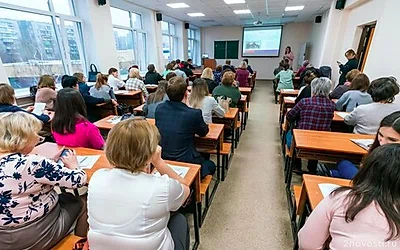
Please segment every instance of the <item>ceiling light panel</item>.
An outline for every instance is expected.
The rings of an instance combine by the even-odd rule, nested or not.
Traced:
[[[168,7],[173,8],[189,8],[190,6],[184,3],[169,3],[171,4],[166,4]]]
[[[245,0],[225,0],[223,1],[227,4],[239,4],[246,3]]]
[[[303,5],[301,6],[287,6],[285,9],[285,11],[298,11],[303,10],[305,6]]]
[[[241,10],[234,10],[232,11],[236,14],[251,14],[251,13],[250,9],[243,9]]]
[[[189,13],[186,15],[193,17],[202,17],[206,15],[200,12],[197,13]]]

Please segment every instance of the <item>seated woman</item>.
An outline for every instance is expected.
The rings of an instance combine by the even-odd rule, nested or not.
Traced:
[[[145,84],[149,84],[158,85],[158,82],[162,80],[163,80],[163,78],[156,70],[154,64],[149,64],[147,68],[148,70],[148,71],[145,76],[145,81],[144,79]]]
[[[42,126],[39,120],[24,112],[0,113],[0,190],[1,196],[0,211],[0,245],[2,250],[21,249],[50,249],[70,233],[76,222],[75,234],[85,238],[88,227],[86,220],[86,210],[81,199],[70,194],[64,193],[58,194],[53,188],[57,186],[74,189],[84,186],[87,179],[86,173],[80,169],[75,154],[71,151],[61,158],[64,167],[49,159],[31,153],[34,148],[43,138],[37,135]]]
[[[295,76],[297,77],[301,77],[299,76],[306,70],[308,65],[310,64],[308,60],[304,60],[306,61],[303,61],[302,65],[298,70]]]
[[[353,180],[351,186],[347,187],[340,187],[324,198],[312,212],[305,224],[298,234],[299,245],[299,249],[330,249],[334,250],[345,249],[353,250],[360,249],[366,250],[371,249],[379,249],[392,250],[399,249],[400,241],[400,213],[399,209],[400,185],[400,170],[399,166],[400,158],[400,145],[396,144],[392,144],[379,147],[366,157],[363,163],[363,167]]]
[[[335,109],[335,103],[327,98],[332,84],[331,79],[324,77],[314,79],[311,83],[311,87],[312,97],[303,99],[294,106],[286,115],[288,122],[297,122],[296,128],[299,129],[309,130],[326,131],[330,131]],[[315,175],[318,162],[315,160],[308,160],[308,170]],[[301,173],[301,158],[296,163],[296,170]],[[289,145],[292,138],[288,138]]]
[[[206,82],[208,86],[209,93],[211,94],[212,92],[218,85],[214,80],[214,76],[211,68],[208,67],[204,69],[201,76],[201,79],[204,79]]]
[[[181,71],[182,71],[187,75],[185,76],[190,77],[194,75],[192,70],[190,68],[188,63],[184,61],[181,64],[182,68],[181,66]]]
[[[131,68],[129,72],[129,78],[126,83],[125,86],[126,90],[141,90],[144,98],[146,99],[147,98],[149,94],[143,81],[138,78],[140,78],[140,74],[139,70],[135,68]]]
[[[143,113],[144,111],[146,117],[149,118],[155,118],[155,111],[158,105],[163,102],[167,100],[169,100],[167,93],[166,95],[166,91],[168,84],[169,83],[165,80],[161,80],[163,81],[159,81],[157,90],[153,93],[151,93],[146,101],[145,105],[143,107]]]
[[[283,89],[292,89],[294,88],[293,81],[294,76],[293,72],[290,68],[290,66],[289,64],[285,62],[283,65],[283,70],[278,73],[275,77],[275,79],[278,83],[276,90],[276,92],[280,93],[280,90]]]
[[[132,119],[127,119],[115,125],[111,130],[108,136],[107,145],[105,153],[108,160],[114,167],[110,169],[106,168],[96,171],[91,178],[88,189],[88,206],[89,226],[88,241],[91,249],[136,249],[147,250],[158,249],[174,249],[185,250],[189,249],[189,227],[186,219],[182,214],[176,213],[171,215],[172,211],[178,210],[188,197],[190,192],[183,179],[163,161],[159,144],[160,136],[156,126],[144,120]],[[159,174],[151,174],[151,163]],[[113,211],[112,217],[108,212]]]
[[[54,110],[54,103],[57,94],[55,90],[56,88],[55,81],[53,77],[49,75],[42,75],[39,80],[37,93],[36,94],[35,98],[35,102],[42,103],[46,103],[45,109],[48,110]]]
[[[375,150],[379,146],[391,143],[400,143],[400,110],[385,117],[381,122],[375,138],[374,142],[369,149],[368,154]],[[348,179],[353,179],[359,170],[357,166],[351,162],[347,160],[342,161],[338,162],[337,169],[331,171],[331,175],[334,177]]]
[[[34,107],[28,107],[26,110],[19,107],[16,103],[15,92],[13,88],[8,84],[2,83],[0,83],[0,113],[9,112],[20,112],[18,111],[26,112],[40,120],[41,122],[45,123],[49,123],[52,115],[49,112],[46,114],[37,115],[33,113]]]
[[[358,69],[354,69],[352,70],[346,74],[346,81],[343,85],[339,85],[329,94],[329,98],[332,99],[339,99],[344,93],[348,91],[354,78],[359,74],[361,73]]]
[[[311,97],[311,83],[314,79],[319,77],[319,71],[314,68],[310,68],[308,69],[307,69],[305,74],[304,77],[304,86],[300,87],[298,95],[295,101],[295,105],[296,104],[302,99]]]
[[[190,95],[188,99],[189,106],[196,109],[201,109],[204,122],[208,124],[212,122],[212,117],[214,113],[218,118],[223,118],[225,114],[225,110],[221,107],[213,97],[209,95],[207,83],[204,79],[196,79],[193,83],[192,90]]]
[[[221,84],[222,76],[222,65],[218,65],[215,70],[214,73],[214,79],[215,83],[219,86]]]
[[[166,68],[164,72],[162,73],[162,77],[165,78],[166,78],[167,74],[174,71],[173,69],[174,65],[175,64],[169,63],[166,65]]]
[[[98,73],[96,77],[96,84],[90,88],[89,92],[91,96],[98,98],[111,99],[117,102],[117,99],[114,93],[113,88],[109,85],[108,84],[108,78],[107,76],[102,74],[103,73]]]
[[[371,84],[367,92],[372,96],[373,103],[368,104],[359,106],[352,111],[349,115],[344,118],[344,122],[349,125],[354,126],[353,132],[359,134],[376,134],[379,126],[379,122],[386,116],[398,110],[398,106],[392,103],[394,99],[395,95],[399,94],[399,87],[397,83],[394,78],[390,77],[384,77],[374,80]]]
[[[236,71],[236,79],[239,83],[239,87],[249,87],[249,85],[248,78],[250,74],[248,70],[247,69],[247,63],[244,61],[242,61],[240,65]]]
[[[237,107],[237,105],[241,98],[241,93],[237,87],[233,86],[233,85],[235,81],[235,73],[231,71],[228,71],[224,73],[222,80],[222,85],[219,86],[214,89],[212,93],[213,97],[217,100],[217,98],[221,96],[225,99],[230,98],[231,100],[229,107]]]
[[[368,104],[373,102],[371,96],[367,91],[370,83],[368,76],[362,73],[360,73],[355,77],[351,83],[349,90],[342,95],[340,99],[336,103],[336,109],[340,111],[352,112],[357,106]]]
[[[99,130],[95,125],[88,121],[85,103],[80,93],[72,88],[67,88],[59,91],[57,96],[55,108],[55,114],[52,123],[52,133],[54,138],[58,145],[61,145],[71,147],[83,147],[97,149],[102,149],[105,144]]]
[[[249,60],[247,58],[242,60],[245,62],[246,62],[247,66],[247,70],[248,70],[250,74],[253,74],[254,72],[252,68],[249,64]]]

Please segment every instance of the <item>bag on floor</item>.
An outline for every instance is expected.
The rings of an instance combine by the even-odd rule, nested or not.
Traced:
[[[317,175],[323,176],[332,177],[331,174],[330,170],[329,169],[325,164],[319,163],[318,162],[317,169]]]

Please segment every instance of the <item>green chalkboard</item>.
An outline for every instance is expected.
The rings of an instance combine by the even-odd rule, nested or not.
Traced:
[[[238,59],[239,41],[227,41],[227,54],[226,58],[229,59]]]
[[[214,41],[214,59],[226,59],[226,41]]]

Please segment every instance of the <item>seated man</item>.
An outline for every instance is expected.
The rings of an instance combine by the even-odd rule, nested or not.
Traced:
[[[204,157],[195,149],[194,140],[195,135],[202,137],[206,136],[209,131],[208,125],[204,122],[201,109],[194,109],[189,107],[185,104],[188,96],[187,87],[186,82],[180,77],[174,77],[169,80],[169,83],[167,89],[168,100],[158,105],[155,112],[155,117],[156,125],[161,135],[162,159],[171,160],[192,163],[201,165],[201,177],[204,178],[205,176],[214,174],[216,166],[212,161],[204,159]]]
[[[232,65],[231,64],[231,60],[226,60],[225,66],[224,64],[222,70],[224,71],[228,69],[235,73],[236,71],[234,66]]]

